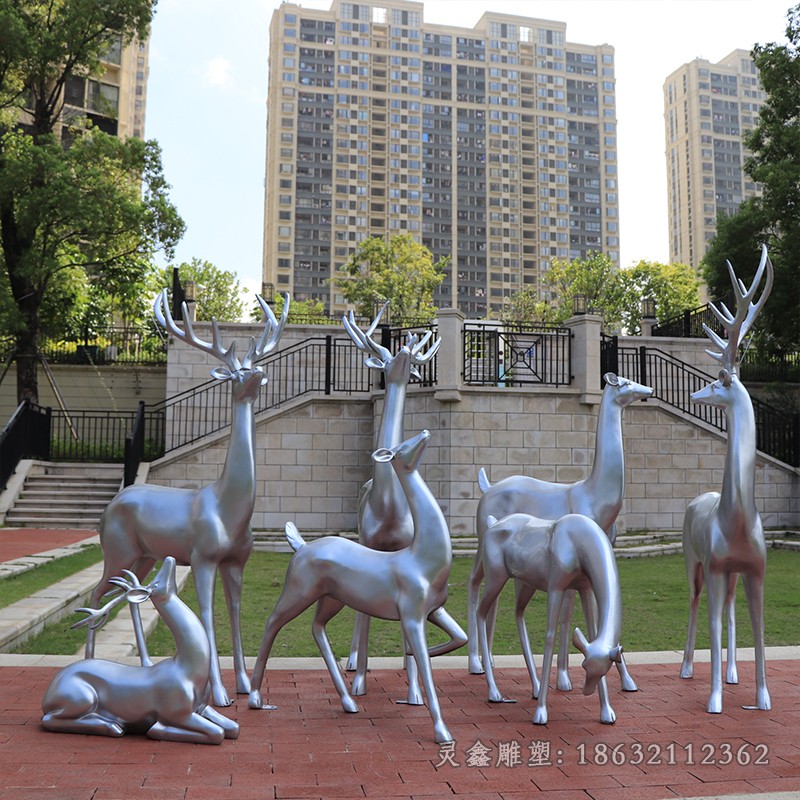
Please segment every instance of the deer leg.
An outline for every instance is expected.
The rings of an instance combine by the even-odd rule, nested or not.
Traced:
[[[225,738],[234,739],[238,738],[240,728],[237,722],[226,717],[218,712],[211,706],[206,706],[202,711],[198,712],[204,717],[223,729]]]
[[[725,607],[727,618],[727,660],[726,683],[731,684],[738,684],[738,677],[736,643],[736,624],[735,613],[736,591],[738,577],[738,573],[732,573],[729,579],[728,588],[725,603]]]
[[[430,657],[434,657],[446,654],[455,650],[467,643],[467,636],[456,620],[442,607],[434,611],[428,616],[428,620],[442,630],[450,637],[449,641],[430,647],[428,651]]]
[[[236,686],[236,692],[240,694],[249,694],[249,678],[246,671],[242,645],[240,614],[241,610],[241,599],[243,563],[233,562],[227,562],[219,565],[219,569],[225,594],[230,621]]]
[[[415,658],[414,658],[410,644],[404,637],[404,666],[407,678],[408,686],[407,699],[396,701],[401,704],[418,705],[423,705],[424,701],[420,687],[419,680],[419,674]]]
[[[760,574],[743,576],[743,582],[751,620],[755,650],[756,690],[756,701],[755,708],[765,710],[771,710],[771,700],[766,681],[765,647],[764,636],[764,613],[763,572]]]
[[[221,744],[225,737],[225,732],[220,726],[198,713],[191,713],[188,718],[179,721],[175,724],[167,724],[158,720],[147,732],[147,737],[158,740],[184,742],[200,744]]]
[[[483,594],[477,608],[476,615],[476,624],[485,676],[488,688],[488,702],[510,702],[503,697],[495,681],[487,628],[487,616],[495,603],[500,592],[508,579],[508,575],[496,577],[489,575],[484,584]]]
[[[595,639],[597,635],[597,625],[598,615],[596,598],[593,591],[585,588],[581,593],[581,601],[587,626],[587,630],[590,641]],[[598,683],[598,694],[600,702],[601,712],[600,720],[604,724],[613,724],[616,720],[616,716],[610,702],[606,676],[603,676]]]
[[[532,695],[534,699],[538,697],[540,689],[539,682],[531,649],[529,636],[524,617],[524,613],[535,593],[535,588],[521,580],[517,579],[515,583],[515,612],[519,639],[523,655],[532,685]]]
[[[533,718],[533,723],[539,725],[547,724],[548,719],[547,702],[550,675],[555,647],[556,633],[564,597],[564,592],[559,590],[549,590],[548,594],[547,607],[547,630],[546,634],[539,696],[537,706]]]
[[[200,618],[207,635],[209,642],[211,656],[209,681],[211,686],[212,700],[214,705],[222,707],[230,706],[232,702],[229,697],[222,683],[216,642],[214,620],[214,608],[216,573],[216,565],[206,562],[192,562],[192,570],[200,613]]]
[[[416,613],[412,616],[408,613],[410,609],[399,607],[401,623],[406,640],[410,646],[416,662],[425,691],[429,711],[434,723],[434,739],[436,743],[440,744],[454,740],[443,720],[437,694],[435,689],[425,633],[425,621],[424,612],[417,608],[413,609]]]
[[[562,606],[559,623],[560,627],[560,636],[557,660],[557,689],[563,691],[571,691],[573,687],[569,673],[569,655],[571,643],[571,623],[574,612],[575,596],[575,590],[565,591],[564,602]]]
[[[129,604],[137,650],[139,654],[141,665],[149,667],[154,665],[149,653],[141,617],[141,612],[138,604],[134,603]],[[131,571],[137,576],[140,583],[144,581],[151,571],[156,560],[148,557],[142,556],[136,562]]]
[[[686,679],[693,678],[693,661],[695,646],[699,603],[704,583],[704,575],[702,563],[696,562],[692,565],[687,565],[687,571],[689,580],[690,600],[689,616],[687,637],[682,664],[679,677]]]
[[[728,576],[723,573],[710,572],[706,577],[711,661],[711,691],[707,706],[708,713],[721,713],[722,709],[722,617],[728,580]]]
[[[482,674],[484,669],[480,659],[477,618],[477,609],[480,597],[480,588],[484,575],[484,571],[482,559],[482,547],[479,541],[472,570],[468,579],[467,586],[468,648],[468,660],[469,674]]]
[[[312,632],[313,636],[327,667],[335,687],[340,697],[344,710],[349,713],[356,713],[359,709],[354,699],[349,694],[330,644],[325,627],[328,621],[336,615],[345,605],[331,596],[323,596],[318,602],[316,611],[312,625]]]
[[[354,633],[357,632],[359,637],[357,645],[355,649],[356,661],[356,673],[353,680],[351,691],[354,696],[363,696],[366,692],[366,679],[368,659],[368,646],[369,632],[371,621],[371,617],[365,613],[358,612],[356,622],[356,627]]]
[[[353,671],[357,670],[358,656],[358,650],[360,639],[360,628],[363,616],[361,612],[356,612],[356,615],[353,634],[351,642],[349,657],[345,669],[348,671]]]
[[[118,588],[108,582],[110,578],[120,575],[122,569],[129,568],[137,559],[137,554],[133,552],[129,560],[112,559],[109,553],[104,553],[104,569],[102,577],[89,598],[89,607],[95,609],[99,607],[103,595],[110,590],[117,590]],[[93,658],[95,654],[96,629],[87,626],[87,639],[85,649],[85,659]]]

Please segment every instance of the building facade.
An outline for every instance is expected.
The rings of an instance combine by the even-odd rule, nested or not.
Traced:
[[[664,94],[670,261],[689,264],[698,269],[710,241],[715,236],[718,213],[733,214],[744,200],[759,194],[759,186],[744,173],[744,164],[748,154],[743,141],[745,134],[757,124],[760,107],[765,98],[755,65],[748,50],[737,49],[717,63],[696,59],[673,72],[664,83]]]
[[[473,28],[426,24],[422,3],[399,0],[358,4],[334,0],[329,11],[310,10],[286,1],[273,14],[270,31],[263,272],[265,285],[298,298],[320,300],[331,313],[346,307],[330,280],[363,238],[408,233],[431,250],[435,258],[452,257],[435,301],[439,307],[457,307],[473,317],[502,309],[504,298],[523,288],[536,287],[554,259],[572,259],[599,250],[619,261],[616,113],[613,46],[568,44],[565,23],[486,12]]]

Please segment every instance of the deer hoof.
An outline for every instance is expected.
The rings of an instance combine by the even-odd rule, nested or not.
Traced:
[[[443,722],[435,723],[434,739],[437,744],[441,744],[456,741],[446,726]]]
[[[365,676],[361,674],[357,673],[353,681],[351,690],[351,694],[355,696],[362,696],[366,694],[366,687]]]
[[[534,713],[532,723],[538,725],[546,725],[548,721],[548,714],[546,708],[541,707],[537,707]]]
[[[608,707],[601,710],[601,715],[600,719],[601,723],[606,724],[614,724],[616,721],[616,715],[612,708]]]
[[[349,695],[345,695],[342,699],[342,705],[345,712],[350,713],[356,713],[360,710],[355,700]]]
[[[633,678],[629,675],[622,675],[621,678],[621,688],[623,692],[637,692],[639,688],[637,684]]]
[[[707,713],[716,714],[720,714],[722,711],[722,702],[721,693],[719,694],[713,694],[710,698],[707,705]]]
[[[685,679],[691,679],[693,676],[693,666],[690,662],[688,665],[685,661],[681,667],[680,674],[680,678]]]
[[[739,684],[738,671],[735,665],[730,665],[727,670],[726,677],[726,683],[732,685]]]
[[[469,659],[469,673],[472,674],[479,675],[484,674],[485,671],[479,659]]]
[[[251,691],[249,694],[248,703],[248,707],[252,709],[263,710],[274,710],[278,707],[271,705],[262,703],[261,692],[259,691]]]
[[[559,672],[557,680],[557,689],[560,691],[572,691],[573,687],[571,680],[568,673],[564,672]]]

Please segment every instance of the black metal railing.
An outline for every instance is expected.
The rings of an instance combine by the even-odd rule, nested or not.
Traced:
[[[165,364],[167,359],[166,340],[154,324],[146,327],[111,326],[86,330],[75,336],[62,339],[41,337],[39,347],[40,353],[52,364],[74,364],[97,365],[123,364],[152,365]]]
[[[123,483],[124,487],[131,485],[135,482],[137,471],[144,457],[145,449],[145,401],[140,401],[135,417],[132,430],[125,439],[124,452],[124,468]]]
[[[756,347],[751,347],[745,351],[740,368],[740,374],[743,381],[753,383],[768,383],[772,382],[793,383],[800,383],[800,352],[788,352],[774,353],[766,352]]]
[[[50,444],[51,412],[27,400],[19,405],[5,427],[0,432],[0,491],[5,489],[7,482],[22,458],[36,458],[46,460],[50,458]]]
[[[571,384],[571,333],[569,329],[555,326],[489,325],[466,323],[463,329],[463,344],[464,354],[463,377],[464,383],[470,385],[489,385],[510,387],[532,385],[562,386]]]
[[[620,374],[654,389],[654,397],[690,416],[703,421],[722,431],[727,429],[725,413],[718,407],[692,402],[691,395],[716,379],[712,376],[658,349],[641,347],[619,347],[617,352]],[[784,413],[755,398],[751,398],[755,414],[757,447],[761,451],[791,466],[800,466],[800,415]]]
[[[393,353],[397,353],[402,346],[407,343],[412,335],[417,335],[417,344],[430,332],[428,342],[421,352],[423,355],[435,340],[438,332],[438,327],[431,323],[401,327],[384,327],[381,331],[381,344]],[[428,387],[436,385],[437,381],[438,353],[427,362],[416,367],[421,378],[417,379],[412,378],[413,384]],[[383,376],[381,376],[381,387],[383,387]]]
[[[687,309],[680,314],[663,321],[652,327],[652,336],[680,338],[705,338],[703,323],[720,335],[725,334],[721,324],[711,309],[709,303],[694,309]],[[730,304],[730,299],[715,302],[718,308],[721,302]]]

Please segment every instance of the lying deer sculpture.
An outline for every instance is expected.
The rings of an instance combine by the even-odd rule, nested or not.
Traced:
[[[536,590],[547,591],[547,628],[538,703],[533,719],[534,724],[546,724],[548,720],[547,697],[557,628],[567,592],[576,590],[580,594],[591,642],[576,627],[572,641],[584,656],[583,667],[586,674],[583,692],[588,695],[598,688],[601,706],[601,723],[613,724],[617,718],[610,704],[605,676],[613,663],[619,662],[623,651],[619,643],[622,616],[619,580],[613,549],[605,533],[599,525],[587,517],[576,514],[567,514],[554,522],[517,512],[497,521],[491,518],[483,539],[482,555],[485,577],[484,591],[477,609],[477,630],[491,702],[506,702],[495,683],[487,630],[487,617],[504,585],[512,577],[516,579],[517,593],[516,617],[521,644],[529,649],[528,638],[523,616],[527,601]],[[521,583],[530,589],[523,604],[518,601]],[[595,599],[599,617],[599,626],[595,613]]]
[[[426,349],[432,334],[428,332],[418,342],[416,334],[411,335],[395,355],[371,338],[387,306],[387,301],[366,331],[362,332],[356,324],[352,313],[342,319],[345,329],[357,347],[366,354],[365,366],[383,372],[385,380],[384,402],[376,443],[377,448],[390,449],[404,441],[404,412],[407,387],[412,376],[420,378],[418,367],[428,363],[438,351],[441,342],[438,338]],[[414,535],[414,526],[409,504],[397,475],[390,462],[374,460],[372,478],[362,486],[358,508],[358,531],[360,544],[381,551],[394,551],[410,546]],[[370,618],[358,612],[347,669],[356,670],[351,693],[358,696],[365,694]],[[410,705],[423,703],[413,657],[408,656],[405,661],[409,684],[407,701]],[[438,619],[451,639],[461,638],[461,645],[466,644],[466,634],[444,609]]]
[[[344,538],[328,537],[305,543],[292,523],[286,524],[286,535],[295,553],[288,568],[282,593],[267,623],[251,681],[249,708],[272,708],[262,705],[260,689],[273,642],[279,631],[312,604],[317,603],[312,632],[346,712],[357,712],[359,708],[347,689],[327,636],[326,625],[345,605],[370,616],[400,621],[405,639],[416,661],[434,724],[434,739],[440,743],[454,740],[443,720],[433,680],[429,656],[442,655],[462,645],[461,639],[454,639],[427,649],[425,620],[440,621],[448,591],[447,583],[452,563],[451,540],[443,512],[417,470],[431,435],[427,430],[391,449],[381,448],[373,452],[373,459],[391,463],[396,471],[409,503],[414,524],[414,537],[409,547],[391,552],[378,551]],[[359,651],[359,658],[365,658],[365,652]]]
[[[704,330],[717,349],[705,351],[722,365],[718,380],[692,395],[692,401],[723,408],[727,422],[727,450],[721,492],[709,492],[695,498],[686,509],[683,530],[683,546],[690,591],[690,607],[687,640],[680,674],[682,678],[692,678],[698,606],[703,587],[707,584],[711,659],[711,692],[707,706],[708,713],[722,713],[722,655],[721,641],[723,608],[728,610],[728,646],[727,683],[737,683],[735,620],[735,594],[738,575],[742,576],[753,631],[756,673],[756,709],[770,710],[771,701],[766,681],[763,610],[766,551],[762,522],[755,505],[756,428],[752,402],[738,375],[738,349],[770,293],[773,282],[773,269],[764,246],[758,269],[749,290],[737,279],[729,261],[728,266],[736,302],[736,313],[732,313],[721,303],[721,309],[709,304],[727,334],[727,342],[704,324]],[[759,299],[753,301],[766,271],[766,281]]]
[[[191,610],[178,598],[175,577],[176,559],[167,557],[153,581],[144,587],[133,572],[125,571],[129,578],[113,577],[107,582],[121,588],[123,593],[100,609],[78,609],[90,615],[72,627],[88,625],[91,631],[98,628],[106,619],[111,608],[123,600],[136,604],[150,598],[174,637],[177,651],[175,656],[151,666],[135,666],[91,658],[71,664],[58,672],[45,692],[42,703],[42,725],[52,731],[91,734],[118,737],[130,730],[144,730],[149,738],[201,744],[220,744],[224,738],[238,738],[239,726],[209,706],[211,650],[204,627]]]
[[[595,521],[605,532],[612,544],[616,537],[615,522],[623,503],[625,470],[622,425],[622,410],[635,401],[653,396],[653,389],[607,372],[598,417],[594,461],[590,475],[585,479],[571,484],[553,483],[522,475],[511,476],[492,485],[488,482],[484,469],[479,470],[479,483],[483,493],[478,506],[476,524],[478,547],[468,586],[469,671],[476,675],[484,671],[479,658],[476,616],[480,586],[484,574],[482,551],[482,542],[491,518],[499,519],[513,513],[525,513],[544,519],[555,520],[569,513],[579,513]],[[569,593],[564,604],[558,660],[558,688],[566,691],[572,689],[568,669],[569,632],[574,604],[574,593]],[[624,691],[637,691],[637,685],[628,671],[624,659],[620,658],[617,663]],[[538,681],[529,648],[522,644],[535,698],[538,693]],[[487,624],[490,650],[497,606],[490,611]],[[524,586],[518,586],[518,600],[526,605],[525,593],[529,591],[528,602],[533,594]]]
[[[165,289],[157,299],[153,310],[159,323],[177,338],[221,361],[224,365],[211,371],[215,378],[232,382],[231,432],[224,467],[218,480],[197,490],[143,484],[126,487],[109,503],[101,518],[99,533],[104,556],[104,573],[91,598],[91,605],[96,607],[111,578],[125,568],[133,571],[141,581],[158,560],[172,554],[180,565],[191,565],[202,619],[212,652],[211,677],[213,703],[219,707],[232,704],[221,680],[214,625],[214,595],[217,570],[221,575],[230,618],[237,693],[248,693],[249,683],[242,650],[240,626],[240,601],[243,569],[252,549],[251,518],[255,502],[255,440],[254,403],[266,378],[254,361],[277,347],[288,315],[289,295],[279,323],[263,298],[256,296],[267,320],[258,343],[253,338],[241,362],[235,353],[235,341],[226,349],[222,346],[216,321],[212,320],[212,343],[197,338],[184,303],[185,332],[177,326],[171,315]],[[139,653],[146,652],[138,614],[133,614]],[[90,627],[87,639],[86,658],[94,656],[95,632]]]

